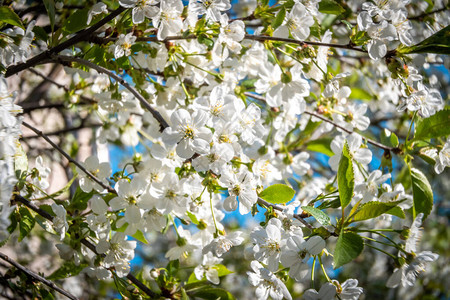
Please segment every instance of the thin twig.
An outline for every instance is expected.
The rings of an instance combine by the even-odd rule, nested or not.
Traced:
[[[74,45],[79,42],[87,39],[97,30],[105,24],[112,20],[121,13],[127,9],[122,6],[112,12],[107,16],[92,26],[86,29],[82,30],[77,33],[71,38],[62,43],[39,54],[31,58],[24,63],[22,63],[8,67],[5,74],[6,78],[11,76],[36,65],[41,63],[45,59],[51,58],[51,56],[60,52]]]
[[[6,255],[0,252],[0,258],[4,260],[15,267],[16,268],[35,280],[39,281],[56,291],[70,299],[75,300],[79,299],[70,293],[57,286],[56,284],[49,280],[28,269]]]
[[[276,41],[289,43],[301,45],[301,46],[306,45],[319,46],[328,47],[339,48],[356,51],[364,53],[368,52],[360,48],[356,48],[349,44],[345,45],[341,44],[325,43],[321,42],[305,41],[298,40],[287,38],[274,37],[258,35],[252,35],[246,34],[245,39],[260,41]]]
[[[131,92],[152,115],[159,122],[160,126],[160,130],[161,132],[166,128],[170,126],[168,124],[159,112],[155,110],[145,98],[133,87],[124,79],[113,72],[105,68],[95,64],[91,62],[80,58],[67,56],[58,55],[53,58],[57,61],[68,62],[75,62],[93,69],[101,73],[103,73],[109,76],[119,83]]]
[[[349,130],[342,126],[323,116],[314,112],[307,111],[303,112],[309,115],[313,116],[326,122],[333,125],[333,126],[342,130],[349,134],[351,134],[355,132],[350,130]],[[377,147],[386,151],[391,151],[396,154],[398,154],[400,150],[400,149],[393,147],[389,147],[363,136],[361,136],[367,143],[371,144]]]
[[[31,72],[34,74],[53,84],[59,88],[63,89],[66,92],[71,92],[71,89],[70,89],[64,85],[57,82],[53,80],[53,79],[38,71],[35,69],[31,68],[27,70]],[[97,103],[97,101],[83,95],[79,95],[80,99],[81,99],[88,103],[92,104]]]
[[[78,162],[75,160],[73,158],[57,145],[46,135],[42,132],[31,125],[24,121],[23,120],[22,125],[23,125],[31,130],[48,142],[51,146],[64,156],[68,161],[74,164],[87,175],[98,184],[109,192],[111,193],[115,193],[115,190],[111,187],[105,184]]]
[[[445,11],[449,9],[449,5],[447,5],[439,9],[433,10],[435,11],[425,12],[419,15],[408,17],[408,20],[416,20],[421,21],[424,17],[437,13]]]
[[[308,111],[305,111],[304,113],[315,117],[332,125],[337,128],[338,128],[347,133],[350,134],[354,133],[354,131],[349,130],[344,127],[325,117],[317,113]],[[391,151],[396,154],[400,153],[400,149],[396,147],[389,147],[382,144],[366,137],[362,136],[363,139],[368,143],[373,145],[386,151]],[[262,96],[247,92],[244,93],[245,96],[250,97],[263,102],[266,102],[266,99]]]

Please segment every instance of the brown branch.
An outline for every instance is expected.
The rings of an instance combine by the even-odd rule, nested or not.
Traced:
[[[110,186],[105,184],[78,162],[75,160],[73,158],[57,145],[46,135],[41,131],[24,121],[23,120],[22,125],[23,125],[31,130],[48,142],[51,146],[61,154],[70,162],[74,164],[94,181],[109,192],[111,193],[115,193],[115,190],[111,187]]]
[[[8,67],[5,74],[6,78],[11,76],[36,65],[41,63],[43,61],[52,57],[52,55],[56,54],[72,46],[81,41],[84,41],[102,26],[112,20],[121,13],[127,9],[123,7],[120,7],[92,26],[86,29],[82,30],[77,33],[71,38],[62,43],[39,54],[29,59],[24,63],[22,63]]]
[[[54,61],[71,62],[75,62],[93,69],[101,73],[103,73],[109,76],[119,83],[131,92],[152,115],[159,122],[160,126],[160,130],[161,132],[166,128],[170,126],[168,124],[159,112],[155,110],[145,98],[133,87],[124,79],[113,72],[105,68],[95,64],[91,62],[80,58],[67,56],[58,55],[54,57]]]
[[[0,258],[12,265],[19,270],[34,280],[41,282],[49,287],[70,299],[75,300],[79,299],[78,298],[66,291],[59,287],[54,283],[51,281],[28,269],[6,255],[0,252]]]
[[[48,220],[53,222],[53,217],[47,212],[43,210],[36,205],[30,201],[19,195],[14,195],[12,202],[20,202]],[[141,282],[133,275],[130,273],[125,277],[128,279],[145,293],[152,298],[156,298],[158,295]],[[97,255],[101,255],[97,251],[95,245],[83,238],[81,239],[81,243],[88,248]]]

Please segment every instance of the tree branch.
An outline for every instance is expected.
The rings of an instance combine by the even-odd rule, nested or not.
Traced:
[[[97,30],[102,26],[112,20],[121,13],[127,9],[123,7],[120,7],[114,11],[104,18],[92,26],[86,29],[82,30],[77,33],[71,38],[60,44],[37,55],[31,58],[24,63],[22,63],[8,67],[5,74],[6,78],[18,73],[24,70],[39,64],[46,59],[52,58],[51,56],[60,52],[72,46],[81,41],[86,40],[90,36]]]
[[[74,164],[87,175],[98,184],[109,192],[111,193],[115,193],[116,191],[111,187],[105,184],[90,172],[83,166],[80,163],[73,159],[73,158],[57,145],[46,135],[31,125],[24,121],[23,120],[22,125],[23,125],[31,130],[48,142],[52,147],[60,153],[70,162]]]
[[[160,130],[161,132],[166,128],[170,126],[168,124],[159,112],[155,110],[145,98],[133,87],[126,81],[124,79],[113,72],[103,67],[97,65],[89,61],[79,58],[67,56],[58,55],[53,58],[57,61],[68,62],[75,62],[93,69],[101,73],[103,73],[109,76],[115,80],[131,92],[152,115],[159,122],[160,126]]]
[[[0,258],[4,260],[15,267],[16,268],[26,274],[27,276],[44,284],[70,299],[74,300],[78,300],[78,298],[66,291],[56,285],[56,284],[49,280],[43,277],[23,266],[6,255],[0,252]]]

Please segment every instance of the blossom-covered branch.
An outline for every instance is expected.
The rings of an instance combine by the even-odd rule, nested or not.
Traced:
[[[112,20],[127,9],[121,6],[112,12],[107,16],[92,26],[77,33],[74,36],[58,45],[43,52],[31,58],[25,62],[12,66],[8,67],[5,73],[5,77],[9,77],[22,71],[39,64],[43,61],[52,57],[52,55],[56,54],[76,44],[81,41],[85,40],[101,27],[105,24]]]

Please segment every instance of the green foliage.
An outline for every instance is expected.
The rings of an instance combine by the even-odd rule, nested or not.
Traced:
[[[311,206],[302,206],[301,208],[303,211],[308,213],[314,217],[320,224],[325,225],[331,225],[330,218],[327,214],[319,209],[316,208]]]
[[[284,20],[286,15],[286,11],[285,7],[282,7],[275,18],[273,20],[271,26],[275,29],[282,25],[282,24]]]
[[[380,134],[381,142],[385,145],[391,147],[398,147],[399,143],[399,140],[395,133],[392,132],[387,129],[383,129]]]
[[[361,88],[356,87],[352,87],[350,96],[349,97],[350,99],[354,99],[363,100],[369,101],[374,99],[374,96],[365,90]]]
[[[363,241],[361,237],[355,233],[349,232],[343,232],[339,235],[334,253],[334,270],[350,262],[358,256],[362,251],[364,247]]]
[[[94,194],[94,190],[88,193],[84,192],[80,187],[77,187],[77,189],[74,194],[70,203],[66,210],[70,211],[77,210],[82,211],[86,209],[88,201],[91,199]]]
[[[55,4],[54,0],[43,0],[44,4],[48,14],[50,22],[52,32],[54,31],[55,21]]]
[[[338,181],[339,194],[341,203],[343,209],[350,203],[353,196],[355,182],[354,180],[354,176],[353,163],[350,155],[348,146],[347,142],[345,142],[342,155],[340,160],[337,177]]]
[[[67,34],[69,34],[74,33],[83,29],[87,26],[87,20],[88,16],[89,8],[83,8],[85,9],[77,10],[66,19],[62,27],[62,30]]]
[[[308,150],[324,154],[330,157],[334,155],[333,151],[331,149],[331,143],[332,139],[330,138],[322,138],[314,140],[308,142],[307,144],[307,148]]]
[[[430,53],[450,55],[450,25],[447,26],[434,34],[428,38],[417,44],[409,47],[404,46],[399,48],[397,52],[401,54],[424,53]]]
[[[345,10],[339,3],[334,0],[323,0],[319,2],[319,12],[326,14],[328,14],[339,15],[346,11]]]
[[[197,218],[194,214],[189,211],[186,212],[186,213],[188,217],[189,217],[193,224],[198,225],[199,225],[199,222]]]
[[[207,300],[214,299],[227,300],[231,300],[235,299],[233,295],[229,292],[223,289],[209,286],[207,286],[201,289],[200,289],[194,293],[193,294],[194,297],[197,297],[203,299],[209,299]]]
[[[419,170],[414,168],[410,168],[411,181],[413,190],[413,202],[414,200],[413,209],[413,215],[414,219],[419,213],[424,213],[424,219],[429,215],[432,209],[433,205],[433,193],[430,185],[425,175]]]
[[[19,224],[19,232],[20,232],[18,240],[19,242],[23,240],[31,231],[34,228],[35,224],[35,220],[28,208],[24,207],[20,207],[19,212],[19,218],[20,218],[18,222]]]
[[[77,265],[72,261],[65,261],[59,268],[46,278],[52,280],[58,280],[78,275],[86,266],[89,266],[86,264],[81,264]]]
[[[147,238],[146,240],[144,233],[143,235],[142,231],[139,230],[138,229],[134,235],[132,235],[132,237],[141,242],[145,244],[148,244]]]
[[[433,115],[428,118],[418,120],[415,125],[415,131],[414,138],[415,140],[435,138],[450,135],[450,109],[446,109],[442,110]]]
[[[288,202],[294,197],[295,193],[295,191],[290,187],[286,185],[282,184],[275,184],[268,187],[262,191],[259,195],[259,197],[265,200],[270,203],[275,204],[283,204]]]
[[[396,207],[397,207],[398,204],[402,202],[403,201],[388,202],[370,201],[370,202],[363,204],[359,209],[353,216],[352,218],[353,222],[355,222],[367,220],[378,217],[379,216],[385,213],[389,213],[390,210]]]
[[[1,26],[5,23],[12,25],[17,26],[23,29],[25,29],[20,18],[19,17],[10,7],[5,6],[1,6],[0,9],[0,26]]]

